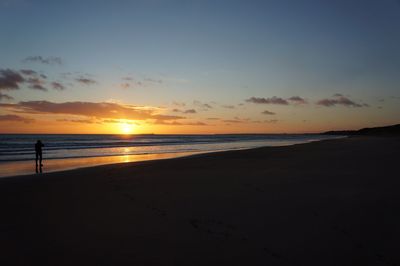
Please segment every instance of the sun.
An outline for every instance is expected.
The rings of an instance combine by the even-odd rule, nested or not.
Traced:
[[[133,125],[128,123],[120,123],[120,130],[122,134],[131,134],[133,131]]]

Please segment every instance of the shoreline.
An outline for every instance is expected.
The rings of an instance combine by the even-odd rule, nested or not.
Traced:
[[[60,172],[63,171],[114,164],[156,160],[165,159],[170,159],[191,156],[199,154],[203,154],[242,150],[254,149],[270,147],[282,147],[328,140],[330,139],[321,139],[319,140],[313,140],[301,143],[287,144],[280,144],[267,146],[253,147],[238,148],[214,150],[180,152],[153,153],[117,155],[98,156],[76,157],[46,159],[42,160],[44,165],[43,169],[43,173],[36,173],[36,175],[46,173]],[[0,162],[0,178],[8,178],[26,175],[35,174],[35,161],[33,157],[32,160],[8,161],[4,161]],[[331,139],[335,139],[346,138],[346,136],[332,137]]]
[[[127,163],[167,159],[178,158],[206,152],[172,152],[174,153],[150,154],[126,155],[112,155],[106,156],[84,157],[71,158],[53,159],[47,159],[43,160],[43,173],[35,173],[35,160],[25,161],[0,162],[0,168],[4,168],[6,170],[0,173],[0,179],[31,175],[38,175],[46,173],[55,173],[72,170],[76,170],[86,168],[90,168],[100,166]],[[14,173],[11,175],[8,173]]]
[[[353,137],[342,139],[328,140],[281,147],[268,147],[203,154],[171,159],[106,165],[57,172],[0,179],[0,205],[3,217],[0,221],[0,264],[5,265],[74,265],[202,265],[376,265],[385,264],[396,265],[400,263],[397,247],[399,237],[400,214],[397,210],[400,203],[398,169],[400,154],[400,138]]]

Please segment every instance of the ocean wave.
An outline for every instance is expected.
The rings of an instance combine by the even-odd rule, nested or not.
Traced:
[[[177,152],[194,151],[207,151],[276,145],[283,144],[293,144],[328,138],[330,136],[312,135],[276,135],[278,134],[268,135],[257,134],[253,135],[247,135],[145,135],[133,136],[111,135],[0,135],[0,161],[10,161],[31,160],[34,156],[34,144],[38,138],[45,144],[44,151],[45,159],[73,158],[103,156],[140,154]]]

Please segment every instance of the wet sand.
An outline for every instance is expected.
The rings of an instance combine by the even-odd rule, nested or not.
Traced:
[[[47,173],[80,168],[87,167],[110,164],[144,161],[175,158],[197,154],[204,153],[206,152],[175,152],[173,153],[149,154],[127,155],[103,156],[91,157],[69,158],[44,160],[44,167],[42,167],[43,172]],[[33,174],[36,171],[35,166],[35,160],[29,161],[0,162],[0,178],[21,175]]]
[[[400,233],[400,176],[399,172],[400,138],[353,137],[284,147],[274,147],[206,154],[174,159],[109,165],[45,174],[0,179],[0,265],[400,265],[399,245]]]

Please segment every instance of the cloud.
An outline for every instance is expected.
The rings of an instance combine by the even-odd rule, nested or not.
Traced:
[[[106,119],[101,122],[108,123],[121,123],[121,121],[120,120],[112,119]]]
[[[130,86],[130,84],[128,83],[121,83],[120,86],[124,89],[128,89]]]
[[[229,120],[223,120],[223,122],[228,123],[244,123],[247,121],[237,120],[231,119]]]
[[[137,81],[132,77],[126,76],[121,78],[123,82],[119,84],[120,87],[124,89],[127,89],[132,87],[136,88],[137,87],[145,86],[142,81]],[[152,79],[149,80],[153,81]]]
[[[16,71],[9,69],[0,69],[0,90],[12,90],[19,89],[19,84],[25,82],[25,81],[24,77],[19,73]]]
[[[195,109],[182,110],[178,109],[176,109],[176,108],[171,111],[181,113],[188,114],[193,114],[197,113]]]
[[[92,85],[98,83],[95,80],[87,78],[78,78],[75,80],[85,85]]]
[[[191,122],[184,124],[187,125],[200,126],[204,126],[209,125],[203,122],[198,122],[200,121],[197,122]]]
[[[157,120],[152,124],[161,125],[179,126],[187,125],[194,126],[207,126],[208,124],[202,122],[196,121],[198,122],[185,122],[169,121]]]
[[[181,123],[174,121],[168,122],[161,120],[157,120],[152,124],[159,125],[182,125]]]
[[[129,105],[125,105],[117,103],[101,102],[72,102],[56,103],[48,101],[26,101],[15,104],[0,104],[0,106],[9,110],[20,113],[39,114],[54,114],[75,115],[84,116],[92,118],[99,118],[139,120],[163,120],[161,121],[183,119],[185,117],[159,114],[158,109],[149,107],[142,107]]]
[[[188,114],[192,114],[197,113],[195,109],[189,109],[187,110],[186,110],[182,113]]]
[[[274,96],[271,98],[264,98],[252,97],[246,100],[248,102],[254,103],[257,104],[273,104],[284,105],[288,105],[289,103],[288,101],[284,99],[279,97]]]
[[[276,113],[266,110],[262,112],[262,114],[269,115],[275,115]]]
[[[297,104],[305,104],[309,103],[303,98],[299,96],[293,96],[289,98],[286,99],[275,96],[274,96],[270,98],[254,97],[252,97],[246,100],[246,102],[249,102],[257,104],[268,104],[285,105],[289,105],[290,103]]]
[[[45,82],[37,76],[37,72],[32,70],[26,69],[21,70],[20,73],[14,70],[8,69],[0,69],[0,90],[13,90],[20,89],[20,85],[27,84],[29,88],[38,90],[47,91],[47,88],[44,87]],[[21,74],[21,73],[29,77],[24,78]]]
[[[145,87],[150,84],[152,83],[155,84],[162,84],[163,82],[163,80],[162,79],[158,79],[147,77],[142,78],[140,79],[129,76],[126,76],[121,78],[123,82],[119,85],[123,88],[126,89],[130,87]]]
[[[296,104],[306,104],[308,103],[307,100],[304,99],[304,98],[297,96],[293,96],[289,98],[288,99],[288,100]]]
[[[272,120],[265,120],[262,122],[267,123],[276,123],[280,120],[274,119],[270,119]]]
[[[21,69],[20,71],[22,74],[30,76],[38,74],[37,73],[37,72],[33,70],[27,69]]]
[[[193,104],[204,111],[210,109],[214,108],[209,104],[207,103],[203,103],[199,101],[195,100],[194,102],[193,100]]]
[[[173,101],[172,104],[179,107],[184,107],[187,105],[183,102],[181,102]]]
[[[51,84],[53,89],[61,91],[65,89],[65,86],[62,84],[58,82],[52,82]]]
[[[47,91],[47,88],[46,88],[39,84],[34,84],[30,86],[29,87],[29,88],[37,90],[46,91]]]
[[[91,124],[95,123],[99,123],[94,120],[90,119],[57,119],[58,122],[67,122],[80,123]]]
[[[340,103],[339,102],[337,99],[322,99],[317,102],[317,105],[326,106],[324,107],[329,107],[333,106]]]
[[[233,105],[222,105],[221,107],[228,109],[235,109],[235,106]]]
[[[46,57],[38,56],[29,56],[23,60],[23,62],[27,62],[40,63],[50,65],[62,65],[63,63],[61,58],[59,57],[53,57],[53,56],[45,58]]]
[[[29,123],[34,122],[34,119],[24,117],[16,115],[0,115],[0,121],[18,122]]]
[[[105,119],[100,122],[105,123],[122,124],[120,123],[128,124],[133,125],[131,124],[140,125],[140,123],[132,121],[121,120],[117,119]],[[99,123],[98,121],[97,123]]]
[[[220,120],[220,118],[219,118],[209,117],[211,118],[207,118],[207,120]]]
[[[342,96],[337,96],[334,98],[326,99],[322,99],[317,102],[317,105],[319,105],[327,107],[333,107],[337,105],[340,105],[348,107],[367,107],[370,105],[363,103],[365,104],[357,103],[355,102],[346,97]]]
[[[37,78],[30,78],[27,80],[25,81],[29,84],[28,86],[29,88],[38,90],[47,91],[47,90],[48,89],[43,86],[44,85],[44,81]]]
[[[149,82],[161,84],[164,82],[160,79],[146,78],[145,78],[142,80]]]
[[[252,122],[250,118],[242,118],[235,116],[237,117],[232,118],[234,119],[222,120],[222,122],[229,123],[247,123]]]
[[[0,100],[4,100],[2,99],[7,100],[13,100],[14,98],[8,95],[0,93]]]

